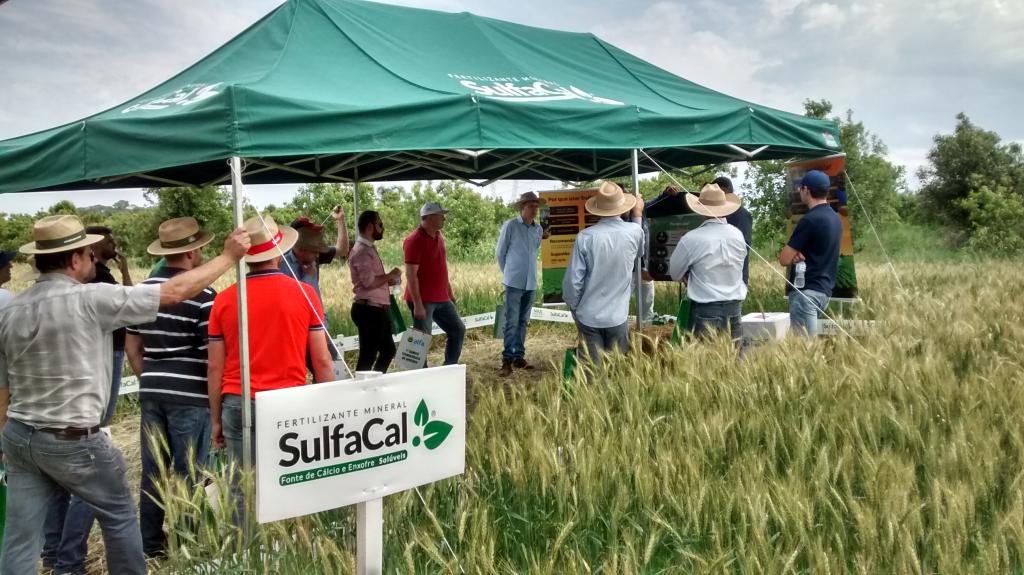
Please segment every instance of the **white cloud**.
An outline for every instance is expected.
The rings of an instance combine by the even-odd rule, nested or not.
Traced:
[[[839,6],[829,3],[813,4],[802,10],[800,15],[802,20],[801,25],[802,30],[807,31],[813,31],[825,29],[837,30],[844,22],[846,18],[845,14]]]

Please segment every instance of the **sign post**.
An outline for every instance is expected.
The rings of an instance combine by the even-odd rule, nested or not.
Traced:
[[[380,575],[383,570],[383,498],[369,500],[356,504],[357,555],[356,559],[357,575]],[[355,372],[355,380],[364,380],[379,377],[382,373],[375,371]]]

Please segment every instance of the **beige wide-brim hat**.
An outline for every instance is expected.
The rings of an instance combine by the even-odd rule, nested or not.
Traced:
[[[538,204],[544,204],[547,202],[536,193],[531,191],[532,192],[526,192],[522,194],[515,203],[514,205],[517,210],[521,209],[523,205],[529,202],[538,202]]]
[[[602,217],[617,216],[629,211],[635,206],[637,200],[636,196],[625,194],[620,186],[611,182],[605,181],[601,185],[596,195],[588,199],[585,205],[586,212]]]
[[[200,229],[197,221],[191,217],[184,217],[167,220],[161,223],[158,230],[158,238],[147,247],[148,254],[163,256],[184,253],[204,247],[214,239],[214,234]]]
[[[243,260],[247,263],[258,263],[265,262],[280,256],[293,248],[298,238],[298,232],[290,227],[280,228],[270,215],[264,215],[261,219],[259,215],[245,220],[244,227],[251,237],[251,246]]]
[[[19,252],[25,254],[49,254],[70,251],[97,243],[104,239],[104,235],[87,234],[83,223],[77,216],[69,215],[56,215],[44,217],[33,224],[33,241],[20,247]]]
[[[734,213],[742,206],[739,198],[733,194],[727,194],[716,184],[708,184],[702,188],[699,196],[692,194],[686,194],[686,202],[693,212],[706,217],[722,218]]]

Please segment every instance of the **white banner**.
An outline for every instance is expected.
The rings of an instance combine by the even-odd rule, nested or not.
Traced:
[[[384,375],[376,378],[328,383],[256,393],[257,507],[258,522],[263,523],[324,511],[381,497],[464,473],[466,429],[465,404],[466,366],[454,365]]]

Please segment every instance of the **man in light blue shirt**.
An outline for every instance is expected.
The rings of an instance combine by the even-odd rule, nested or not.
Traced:
[[[515,205],[520,215],[503,223],[496,249],[496,258],[503,275],[505,306],[504,345],[500,375],[509,376],[514,368],[534,369],[525,359],[525,337],[537,283],[536,275],[537,257],[541,242],[548,233],[535,221],[541,200],[535,192],[523,193]]]
[[[595,365],[599,365],[601,351],[617,350],[625,352],[628,348],[628,311],[634,267],[644,236],[641,225],[623,221],[620,216],[632,210],[635,221],[642,215],[643,205],[636,196],[626,195],[618,185],[605,181],[597,194],[586,202],[586,211],[601,218],[598,223],[580,232],[577,236],[562,286],[563,298],[574,314],[581,341],[579,355],[588,354]]]
[[[742,231],[727,222],[726,217],[738,210],[741,204],[738,197],[727,193],[716,184],[708,184],[702,188],[700,195],[686,194],[686,201],[692,211],[705,217],[705,221],[697,228],[685,234],[671,255],[668,272],[674,281],[686,281],[690,308],[689,329],[699,337],[705,337],[717,331],[729,330],[734,343],[740,343],[742,303],[746,296],[747,288],[743,280],[743,271],[747,250]]]

